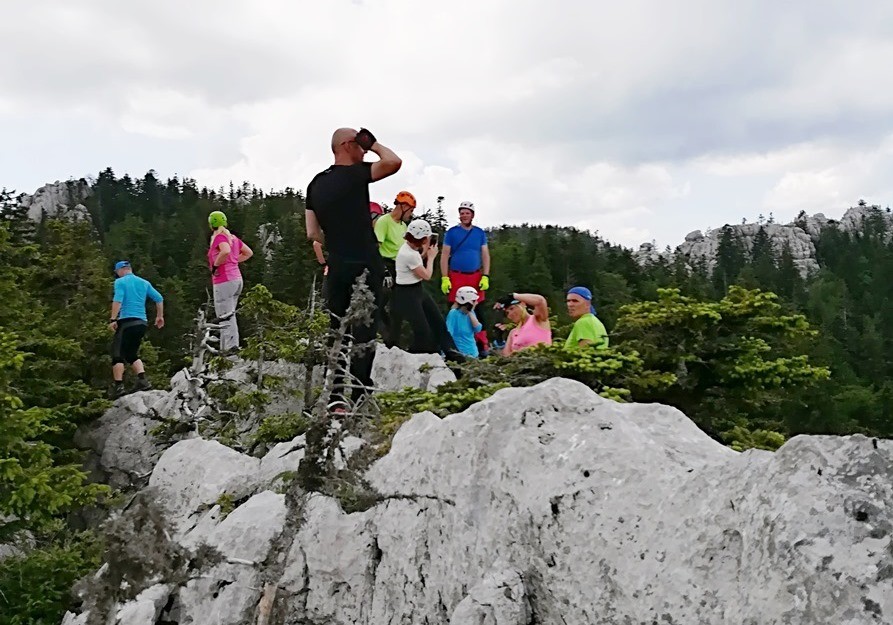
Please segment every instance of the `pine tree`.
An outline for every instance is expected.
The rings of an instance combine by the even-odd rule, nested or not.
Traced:
[[[722,228],[716,257],[716,264],[713,271],[713,284],[718,293],[723,294],[727,292],[730,285],[734,283],[745,264],[744,251],[740,241],[731,227],[727,225]]]

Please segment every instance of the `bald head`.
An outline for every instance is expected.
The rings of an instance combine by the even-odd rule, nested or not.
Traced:
[[[333,153],[337,154],[339,150],[344,148],[343,144],[354,139],[357,134],[357,130],[350,128],[339,128],[333,133],[332,138],[331,146]]]

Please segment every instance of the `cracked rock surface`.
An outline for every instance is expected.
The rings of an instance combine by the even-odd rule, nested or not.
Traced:
[[[879,624],[893,621],[893,442],[862,437],[795,437],[776,452],[734,452],[709,438],[679,411],[662,405],[621,404],[602,398],[578,382],[555,378],[530,388],[502,390],[460,414],[441,419],[430,413],[415,414],[396,434],[389,453],[370,467],[365,477],[382,499],[367,511],[345,514],[336,499],[314,493],[290,501],[267,488],[272,473],[291,469],[304,451],[300,437],[256,459],[202,439],[181,441],[164,452],[149,481],[181,544],[213,546],[224,560],[171,588],[163,623],[253,623],[265,587],[275,588],[272,625],[424,623],[450,625],[667,624]],[[236,506],[227,517],[215,503],[225,491]],[[146,615],[158,604],[142,599]]]

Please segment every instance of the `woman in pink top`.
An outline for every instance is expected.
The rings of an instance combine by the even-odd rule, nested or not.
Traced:
[[[506,356],[523,349],[539,344],[552,345],[552,339],[548,304],[545,298],[539,294],[514,293],[496,303],[496,308],[502,308],[505,315],[516,327],[509,333],[502,354]],[[532,308],[533,314],[527,311]]]
[[[253,256],[253,251],[238,238],[227,229],[227,218],[222,211],[214,211],[208,216],[209,226],[213,229],[208,255],[209,266],[212,277],[215,313],[217,317],[217,322],[221,324],[220,349],[223,353],[234,351],[239,348],[239,332],[235,313],[243,285],[243,281],[238,264]]]

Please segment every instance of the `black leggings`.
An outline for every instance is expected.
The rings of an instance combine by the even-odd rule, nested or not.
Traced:
[[[399,330],[404,320],[409,321],[412,329],[413,337],[412,342],[407,351],[411,353],[436,353],[442,351],[447,354],[456,350],[454,342],[447,329],[443,316],[431,296],[424,290],[422,282],[410,285],[395,285],[392,300],[392,315],[395,326]]]
[[[147,323],[141,319],[130,318],[119,320],[112,344],[112,364],[131,364],[135,362],[139,359],[139,349],[147,328]]]

